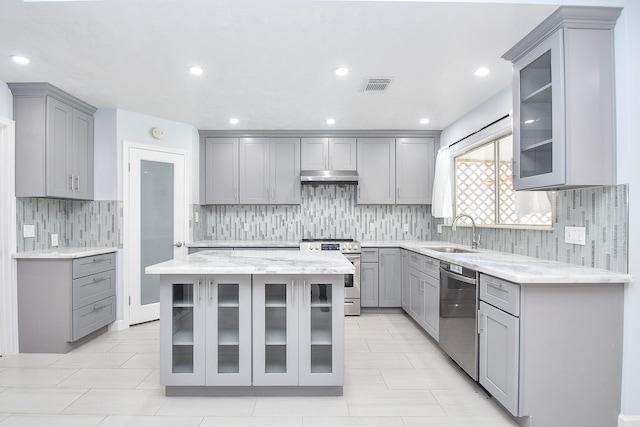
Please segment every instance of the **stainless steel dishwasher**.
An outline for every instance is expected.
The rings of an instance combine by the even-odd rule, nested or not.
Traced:
[[[478,362],[477,303],[478,299],[477,288],[477,271],[447,262],[441,261],[440,268],[439,338],[439,345],[463,370],[475,380],[478,380]]]

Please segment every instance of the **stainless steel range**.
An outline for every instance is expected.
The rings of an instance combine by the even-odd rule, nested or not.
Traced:
[[[351,275],[345,275],[345,315],[360,315],[361,308],[360,301],[360,280],[361,244],[351,239],[302,239],[300,246],[300,250],[305,251],[321,251],[330,250],[339,251],[355,266],[355,273]]]

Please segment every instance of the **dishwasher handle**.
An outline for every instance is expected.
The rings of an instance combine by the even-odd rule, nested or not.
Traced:
[[[475,278],[471,278],[451,272],[441,267],[440,270],[441,274],[454,279],[458,281],[473,285],[476,285],[476,280]]]

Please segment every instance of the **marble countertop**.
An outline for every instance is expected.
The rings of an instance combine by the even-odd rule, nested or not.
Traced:
[[[466,246],[440,241],[420,241],[416,240],[394,241],[386,240],[382,241],[361,241],[362,248],[402,248],[437,259],[454,263],[473,269],[477,271],[517,283],[528,284],[574,283],[578,284],[599,283],[627,283],[633,281],[633,277],[628,274],[559,262],[483,249],[474,250],[468,253],[444,253],[433,249],[440,247],[452,247],[470,249]],[[291,241],[255,241],[256,247],[268,247],[283,244],[294,246],[300,243]],[[212,241],[216,242],[233,242],[233,247],[249,247],[254,241]],[[201,243],[197,242],[190,245],[198,247]]]
[[[93,256],[116,252],[119,249],[115,247],[84,247],[80,248],[54,248],[47,250],[27,252],[21,252],[11,255],[15,259],[72,259]]]
[[[236,247],[247,248],[299,248],[300,244],[299,240],[292,241],[276,240],[204,240],[191,243],[184,244],[188,247],[205,248],[232,248]]]
[[[149,274],[289,274],[303,275],[312,274],[353,274],[355,271],[354,267],[341,253],[332,251],[318,252],[310,252],[279,250],[237,250],[233,251],[223,250],[205,250],[180,258],[147,267],[144,271]]]

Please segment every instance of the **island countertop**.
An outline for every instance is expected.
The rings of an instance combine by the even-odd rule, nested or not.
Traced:
[[[310,275],[333,274],[355,274],[355,269],[353,264],[337,251],[310,252],[302,251],[272,250],[267,251],[255,250],[237,250],[233,251],[217,250],[207,250],[183,257],[146,267],[145,272],[149,274],[163,274],[167,275],[188,274],[206,274],[210,275],[229,274],[275,275],[280,274]]]

